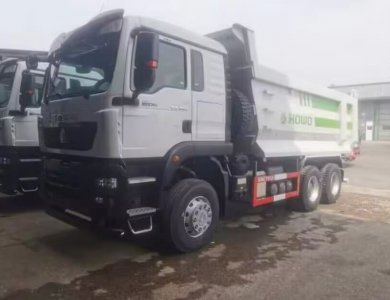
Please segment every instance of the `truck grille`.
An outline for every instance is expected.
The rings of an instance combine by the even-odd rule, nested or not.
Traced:
[[[49,175],[48,175],[46,179],[46,183],[54,189],[63,190],[71,192],[79,193],[80,188],[79,184],[71,183],[73,182],[68,182],[62,178],[60,178],[51,174]]]
[[[50,160],[47,164],[45,170],[45,182],[47,186],[50,190],[55,191],[68,196],[80,196],[81,188],[81,180],[83,176],[80,169],[80,163],[76,162],[66,162],[59,160]],[[52,169],[54,165],[54,170],[50,170],[50,166]]]
[[[42,189],[51,196],[46,199],[49,204],[65,209],[71,209],[87,215],[89,215],[90,198],[89,193],[91,190],[91,184],[93,180],[85,171],[85,169],[80,162],[74,161],[55,159],[48,159],[44,161],[44,170],[42,180]]]
[[[97,129],[97,124],[93,122],[82,122],[78,123],[70,123],[72,124],[65,123],[61,124],[57,127],[47,127],[43,129],[44,141],[46,147],[59,149],[80,150],[84,151],[89,150],[92,148]]]

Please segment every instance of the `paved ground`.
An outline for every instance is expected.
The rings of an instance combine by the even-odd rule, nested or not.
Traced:
[[[363,143],[361,147],[362,153],[355,162],[345,165],[346,175],[350,180],[349,184],[355,187],[378,189],[390,189],[390,178],[389,174],[390,164],[390,142],[372,142],[368,143]]]
[[[72,228],[48,217],[40,211],[40,205],[32,202],[28,199],[0,199],[0,299],[198,299],[238,299],[390,299],[390,192],[390,181],[387,172],[390,162],[387,157],[390,152],[390,144],[364,144],[362,156],[345,170],[351,184],[347,185],[339,202],[335,205],[323,206],[316,212],[309,214],[291,213],[280,207],[273,207],[265,211],[222,223],[213,244],[198,253],[175,256],[167,254],[161,246],[144,241],[132,243],[99,237]]]

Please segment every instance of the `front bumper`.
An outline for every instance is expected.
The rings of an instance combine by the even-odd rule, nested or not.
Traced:
[[[127,210],[133,208],[139,207],[143,205],[153,197],[154,189],[150,185],[146,187],[131,187],[128,183],[128,175],[126,166],[119,160],[96,159],[62,158],[45,158],[44,160],[40,191],[42,197],[47,205],[47,210],[49,214],[68,223],[77,227],[95,227],[116,229],[126,227],[126,223],[128,218]],[[116,178],[117,182],[116,188],[99,187],[98,182],[100,178]]]
[[[12,195],[18,192],[24,193],[37,191],[39,184],[39,178],[41,171],[41,161],[39,149],[38,147],[12,147],[8,146],[6,147],[0,147],[0,191],[5,194]]]

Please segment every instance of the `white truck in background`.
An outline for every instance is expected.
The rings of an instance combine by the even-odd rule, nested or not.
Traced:
[[[137,17],[125,17],[122,9],[101,14],[82,27],[61,36],[56,40],[49,54],[50,63],[39,125],[40,146],[44,156],[41,190],[49,214],[71,224],[111,230],[122,234],[145,234],[157,226],[167,241],[178,251],[185,252],[196,250],[211,241],[219,218],[242,209],[247,209],[285,200],[291,208],[302,211],[314,211],[320,203],[333,203],[339,198],[343,177],[341,154],[350,152],[350,146],[357,134],[357,101],[350,96],[328,89],[293,80],[287,76],[259,65],[256,55],[254,33],[240,24],[204,37],[178,27],[147,18]]]
[[[40,105],[42,97],[44,78],[44,73],[48,63],[38,62],[38,56],[31,56],[27,58],[6,58],[0,62],[0,185],[0,191],[9,195],[20,193],[36,192],[38,190],[39,182],[38,178],[41,171],[41,156],[39,151],[37,122],[40,111]],[[12,50],[6,52],[12,54]],[[19,54],[19,50],[14,54]]]

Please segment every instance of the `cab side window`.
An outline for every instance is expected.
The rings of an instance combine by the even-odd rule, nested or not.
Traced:
[[[6,107],[10,99],[13,84],[15,72],[17,67],[16,64],[11,64],[13,65],[6,66],[1,69],[0,70],[0,107]]]
[[[191,56],[192,84],[192,90],[200,92],[204,90],[204,71],[202,54],[198,51],[194,50],[191,50]]]
[[[158,66],[156,70],[156,76],[155,80],[154,85],[150,88],[149,93],[153,93],[165,87],[180,89],[186,89],[186,67],[185,50],[181,47],[161,41],[159,43],[159,53]]]

